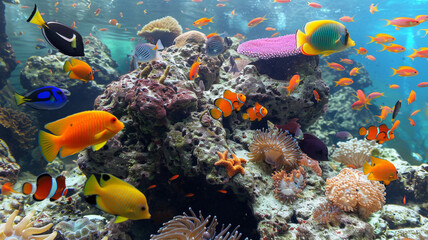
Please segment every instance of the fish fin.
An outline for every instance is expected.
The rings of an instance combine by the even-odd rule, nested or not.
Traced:
[[[233,93],[233,92],[229,90],[225,90],[223,96],[225,98],[230,100],[234,98],[233,97],[237,96],[236,95],[236,93]]]
[[[80,65],[82,64],[86,65],[87,64],[83,61],[73,58],[71,58],[70,61],[71,65],[74,66]]]
[[[128,220],[128,218],[120,216],[117,216],[115,221],[113,222],[116,223],[120,223]]]
[[[135,188],[134,186],[128,183],[123,180],[116,177],[110,174],[104,173],[102,173],[101,176],[100,180],[100,184],[101,188],[103,188],[110,185],[116,185],[120,187],[128,187]]]
[[[99,183],[99,179],[101,179],[101,175],[99,174],[92,174],[87,180],[84,186],[84,196],[93,195],[98,195],[101,191],[101,187]]]
[[[302,52],[306,55],[319,55],[319,51],[312,47],[310,44],[306,43],[304,45],[303,43]],[[324,53],[328,55],[332,53]]]
[[[104,136],[108,131],[107,129],[104,130],[94,135],[94,140],[96,140],[96,141],[103,138]]]
[[[36,4],[35,5],[35,6],[32,13],[28,19],[27,18],[27,22],[29,22],[37,25],[41,27],[43,27],[45,24],[45,22],[42,17],[40,13]]]
[[[391,25],[391,21],[386,19],[380,19],[383,20],[387,21],[387,23],[388,24],[384,25],[384,27],[390,25]]]
[[[368,180],[378,181],[376,177],[375,177],[373,173],[370,173],[367,177]]]
[[[62,135],[68,128],[72,126],[72,123],[80,119],[81,119],[82,115],[88,113],[85,111],[80,113],[74,114],[65,118],[60,119],[56,121],[46,124],[44,127],[51,132],[56,135]]]
[[[365,127],[361,127],[359,130],[359,135],[366,135],[367,133],[367,129]]]
[[[307,41],[306,37],[307,38],[306,34],[301,31],[302,30],[297,30],[296,37],[296,49],[300,48],[301,46],[307,42]]]
[[[364,174],[365,175],[369,173],[370,173],[371,167],[371,165],[366,161],[363,166],[363,170]]]
[[[408,57],[412,59],[414,62],[414,59],[417,55],[417,50],[415,49],[413,49],[414,52],[410,55],[406,57]]]
[[[82,79],[78,76],[72,71],[70,71],[68,75],[70,79],[75,79],[85,81]]]
[[[394,72],[393,71],[393,75],[391,75],[391,77],[397,74],[397,70],[393,68],[391,68]]]
[[[52,162],[58,154],[61,148],[61,146],[57,141],[59,137],[41,130],[40,132],[39,130],[39,144],[42,155],[48,162]]]
[[[387,46],[381,43],[378,44],[381,44],[383,47],[383,49],[379,50],[377,50],[377,52],[381,52],[387,49]]]
[[[249,118],[249,115],[247,113],[243,113],[245,114],[242,114],[242,118],[245,120]]]
[[[163,61],[163,57],[161,56],[160,51],[158,51],[157,50],[156,55],[154,60],[157,61]]]
[[[72,71],[71,70],[72,65],[70,61],[66,61],[63,66],[63,70],[66,72]]]
[[[374,38],[375,40],[375,38],[371,36],[366,36],[368,37],[372,40],[366,44],[369,44],[375,41]]]
[[[96,151],[102,148],[107,142],[107,141],[100,143],[92,146],[93,151]]]
[[[73,155],[79,152],[85,148],[74,148],[62,147],[60,150],[60,157],[63,158],[67,157],[68,156]]]
[[[16,92],[14,94],[16,102],[18,106],[26,102],[25,99],[25,97],[21,95]]]
[[[390,181],[388,180],[383,180],[383,184],[385,185],[389,185],[390,183]]]
[[[73,48],[77,48],[77,43],[76,36],[73,36],[73,38],[71,42],[71,47]]]
[[[214,16],[212,17],[209,19],[208,18],[209,22],[214,23],[212,20]]]
[[[222,113],[219,109],[211,109],[210,112],[211,117],[213,117],[215,119],[219,119],[221,117]]]
[[[155,48],[159,50],[163,50],[164,48],[164,47],[160,39],[159,38],[156,44]],[[154,48],[153,50],[155,50]]]

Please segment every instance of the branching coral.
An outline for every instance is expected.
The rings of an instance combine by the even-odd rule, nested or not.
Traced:
[[[361,168],[366,161],[370,162],[370,156],[373,149],[378,148],[379,144],[374,141],[360,140],[354,138],[345,142],[340,142],[337,144],[340,148],[336,148],[332,156],[335,161],[343,163],[345,165],[352,165],[356,168]]]
[[[358,211],[359,215],[364,218],[368,218],[370,214],[379,210],[382,208],[385,201],[385,186],[377,181],[368,180],[366,176],[359,170],[349,168],[345,168],[335,177],[327,179],[326,193],[327,199],[333,202],[337,206],[346,211]]]
[[[330,223],[334,225],[336,225],[339,221],[339,217],[342,212],[342,210],[331,202],[325,202],[327,203],[320,204],[314,211],[312,217],[315,221],[321,224],[326,224]]]
[[[163,18],[152,21],[145,25],[137,34],[142,37],[146,39],[149,43],[156,44],[157,40],[160,39],[165,47],[168,47],[172,45],[175,38],[182,34],[182,28],[176,19],[170,16],[168,16]]]
[[[52,227],[52,223],[40,228],[32,227],[33,222],[29,222],[35,213],[35,210],[32,211],[23,218],[18,224],[14,225],[14,220],[17,215],[19,211],[15,210],[8,218],[5,224],[0,225],[0,239],[3,240],[35,240],[35,239],[40,240],[54,240],[58,232],[54,232],[50,234],[38,235],[32,235],[35,234],[39,234],[44,232],[48,230]]]
[[[274,173],[272,177],[274,181],[274,191],[275,197],[279,200],[283,202],[287,202],[294,201],[299,193],[303,190],[306,185],[305,182],[305,172],[303,168],[299,166],[299,170],[294,169],[291,173],[288,174],[283,170]]]
[[[193,31],[190,31],[186,32],[175,38],[174,43],[175,46],[178,47],[182,47],[186,44],[190,44],[201,45],[205,44],[205,43],[207,39],[205,34],[201,32],[192,30]]]
[[[222,152],[217,152],[219,159],[214,165],[217,166],[222,166],[226,168],[226,171],[229,177],[232,177],[238,173],[241,173],[243,176],[245,173],[244,169],[242,165],[246,163],[246,160],[242,158],[238,158],[236,155],[232,154],[232,159],[228,159],[227,157],[228,151],[226,150],[225,152],[221,153]]]
[[[282,132],[276,129],[267,131],[262,130],[258,130],[254,137],[253,141],[249,147],[250,151],[249,156],[250,160],[255,161],[264,161],[271,165],[272,168],[279,169],[284,168],[288,171],[298,168],[298,162],[301,157],[301,152],[298,145],[296,140],[290,135],[286,132]]]
[[[19,149],[28,149],[34,146],[31,144],[35,139],[35,135],[37,130],[32,121],[25,113],[17,111],[13,109],[9,108],[0,108],[0,125],[3,126],[3,130],[0,126],[0,137],[4,139],[7,143],[8,142],[12,149],[15,149],[11,146],[18,145]],[[11,151],[14,153],[17,151]]]
[[[231,226],[230,224],[224,228],[224,224],[218,234],[216,234],[216,227],[218,224],[217,219],[215,216],[210,223],[210,215],[205,219],[199,211],[199,219],[190,207],[189,209],[192,215],[188,215],[184,212],[183,215],[176,216],[171,220],[164,224],[164,226],[158,230],[158,235],[151,235],[151,240],[186,240],[190,239],[209,240],[240,240],[241,234],[237,230],[239,226],[235,228],[232,232],[227,232]]]

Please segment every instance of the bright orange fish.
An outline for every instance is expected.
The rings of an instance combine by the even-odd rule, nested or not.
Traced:
[[[256,118],[259,121],[264,117],[266,116],[268,112],[266,108],[261,105],[257,103],[256,103],[254,107],[252,108],[248,108],[246,114],[245,112],[242,116],[243,120],[250,119],[250,121],[254,121]]]
[[[192,193],[189,193],[183,196],[187,197],[192,197],[196,194]]]
[[[321,101],[319,97],[319,93],[315,90],[313,90],[314,97],[317,102]]]
[[[373,42],[380,43],[390,43],[396,40],[395,38],[390,35],[382,33],[380,33],[375,36],[375,37],[370,36],[366,36],[372,39],[371,40],[368,44]]]
[[[273,34],[269,37],[274,37],[280,34],[278,33],[280,32],[277,32]]]
[[[139,1],[138,3],[137,1],[137,5],[139,5],[143,4],[143,1]]]
[[[408,27],[412,27],[416,26],[420,24],[420,22],[412,18],[406,17],[398,17],[391,20],[383,19],[381,19],[387,21],[387,24],[383,26],[387,26],[391,25],[396,27],[396,30],[399,30],[399,28]]]
[[[265,30],[268,31],[274,31],[277,29],[270,27],[266,27]]]
[[[378,127],[374,126],[371,126],[367,129],[363,127],[362,126],[359,130],[359,134],[363,136],[368,140],[376,140],[377,143],[381,144],[386,141],[388,141],[394,139],[395,135],[394,136],[394,131],[398,126],[400,122],[401,121],[397,120],[394,123],[392,128],[390,129],[385,125],[387,124],[383,124]]]
[[[356,76],[356,75],[361,73],[359,71],[362,67],[359,68],[355,67],[352,69],[351,70],[349,74],[351,76]]]
[[[356,96],[359,100],[360,102],[364,104],[364,105],[368,110],[367,104],[371,105],[370,103],[370,99],[367,98],[362,90],[358,89],[357,92],[357,96]]]
[[[416,110],[413,112],[412,112],[410,116],[413,116],[420,112],[419,108],[418,110]]]
[[[59,3],[58,0],[54,5],[56,8]]]
[[[198,76],[199,67],[201,63],[199,60],[199,56],[196,61],[192,64],[189,75],[189,79],[192,80],[195,78],[199,77]]]
[[[406,196],[404,196],[403,199],[403,203],[405,206],[406,202]]]
[[[347,64],[353,64],[354,62],[352,60],[348,59],[342,59],[341,57],[340,62],[343,62]]]
[[[71,58],[70,60],[65,62],[63,67],[64,71],[69,73],[68,74],[69,78],[74,79],[82,80],[86,83],[89,81],[94,79],[93,74],[92,68],[86,63],[82,61],[77,59]]]
[[[344,16],[338,19],[341,21],[344,22],[355,22],[353,18],[355,17],[355,14],[352,18],[348,16]]]
[[[409,117],[408,120],[409,118],[410,123],[414,128],[415,124],[415,121]]]
[[[74,4],[73,2],[72,7],[75,8],[77,4],[75,2]]]
[[[20,193],[16,191],[13,188],[13,187],[12,183],[8,182],[4,184],[3,185],[1,188],[0,194],[4,195],[8,195],[12,193]]]
[[[378,4],[374,5],[373,2],[370,6],[370,9],[369,10],[371,14],[374,14],[374,12],[378,12],[377,5],[378,7]]]
[[[274,4],[275,2],[282,3],[288,3],[292,1],[290,0],[274,0]]]
[[[366,58],[372,61],[376,61],[376,58],[375,57],[371,55],[367,55]]]
[[[417,87],[424,88],[424,87],[428,87],[428,82],[422,82],[418,84],[417,83]]]
[[[110,19],[109,21],[109,25],[110,24],[114,26],[117,26],[119,29],[121,27],[121,23],[120,25],[116,19]]]
[[[211,38],[213,36],[218,35],[217,32],[216,30],[216,32],[208,34],[206,37],[207,37],[207,39]]]
[[[222,190],[216,190],[221,193],[226,194],[227,192],[228,191],[224,190],[220,189]]]
[[[336,85],[335,87],[340,86],[347,86],[352,84],[353,82],[353,80],[349,78],[342,78],[338,81],[333,81],[337,84]]]
[[[37,201],[41,201],[48,198],[52,201],[54,201],[62,197],[67,195],[68,191],[66,187],[66,181],[65,177],[61,175],[55,178],[53,178],[50,174],[45,173],[40,175],[37,179],[36,184],[34,184],[27,182],[23,184],[22,189],[22,193],[26,195],[33,194],[33,199]]]
[[[335,70],[340,71],[344,71],[345,69],[342,65],[334,62],[330,63],[326,60],[325,60],[328,65],[328,67],[329,67]]]
[[[428,47],[424,47],[417,50],[415,49],[413,49],[414,53],[406,57],[412,58],[410,59],[414,60],[415,57],[423,58],[427,58],[428,61]]]
[[[266,20],[268,20],[265,17],[265,16],[261,17],[258,17],[253,19],[248,23],[248,27],[254,27]]]
[[[179,177],[178,173],[177,175],[175,175],[170,178],[169,177],[169,181],[172,181],[178,178]]]
[[[368,52],[367,51],[365,48],[361,47],[360,48],[360,49],[353,48],[357,51],[357,56],[359,54],[364,55]]]
[[[411,91],[408,98],[408,104],[410,104],[414,102],[416,98],[416,94],[414,90],[411,90]]]
[[[381,44],[383,47],[383,49],[377,51],[380,52],[386,50],[389,52],[400,53],[400,52],[404,52],[406,49],[406,48],[402,46],[397,44],[392,43],[391,42],[389,46],[387,46],[381,43],[378,44]]]
[[[418,71],[412,67],[408,66],[400,66],[398,69],[390,68],[394,71],[392,76],[398,74],[398,76],[405,77],[409,77],[418,75]]]
[[[226,117],[230,116],[233,110],[241,111],[240,110],[241,108],[244,104],[246,100],[246,96],[242,94],[238,93],[235,93],[229,90],[226,90],[223,95],[223,98],[219,98],[214,101],[214,105],[218,108],[215,108],[210,110],[210,114],[213,118],[218,119],[222,116]]]
[[[45,125],[46,129],[53,133],[53,135],[42,130],[39,131],[39,144],[43,156],[47,161],[52,162],[59,153],[61,158],[63,158],[77,153],[89,146],[95,151],[99,150],[105,145],[107,141],[123,129],[124,124],[118,120],[115,116],[107,112],[93,110],[95,111],[86,111],[71,115]]]
[[[308,6],[310,6],[310,7],[319,9],[322,8],[322,5],[319,4],[314,2],[308,2]]]
[[[109,29],[105,28],[100,28],[99,31],[107,31]]]
[[[364,163],[363,170],[364,174],[369,174],[368,177],[369,180],[379,181],[383,181],[384,185],[389,185],[390,182],[398,179],[398,173],[396,167],[390,162],[386,160],[378,158],[371,156],[371,165],[367,162]]]
[[[156,185],[151,185],[145,190],[149,190],[154,188],[158,186]]]
[[[379,115],[374,116],[379,118],[378,124],[379,123],[386,119],[386,118],[388,114],[388,109],[386,108],[382,108],[381,114]]]
[[[220,7],[225,7],[227,5],[225,4],[218,4],[215,6]]]
[[[235,10],[235,9],[231,11],[230,18],[232,18],[235,14],[236,16]]]
[[[300,82],[300,76],[297,74],[295,75],[290,79],[288,87],[283,87],[285,88],[289,91],[288,92],[287,96],[289,96],[299,84]]]
[[[393,85],[389,85],[389,88],[394,89],[398,89],[399,87],[399,85],[395,84],[391,84]]]
[[[213,17],[209,18],[210,19],[203,17],[205,18],[201,18],[197,20],[193,23],[193,26],[197,27],[201,29],[201,27],[206,25],[211,22],[212,23],[214,22],[212,21]]]

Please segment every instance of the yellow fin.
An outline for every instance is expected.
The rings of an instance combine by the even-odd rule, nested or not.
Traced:
[[[366,161],[364,164],[363,169],[364,175],[368,174],[370,172],[371,168],[370,164]]]
[[[320,51],[319,51],[314,48],[308,43],[304,44],[303,45],[302,51],[307,54],[312,55],[316,55],[320,54]]]
[[[70,61],[73,67],[74,66],[84,64],[86,65],[87,64],[83,61],[73,58],[71,58]]]
[[[92,146],[93,151],[97,151],[103,147],[107,142],[107,141],[100,143]]]
[[[62,135],[68,128],[72,126],[72,123],[77,121],[81,119],[83,114],[88,112],[86,111],[84,112],[78,113],[58,120],[47,124],[44,127],[51,132],[56,135]]]
[[[70,62],[71,61],[66,61],[63,66],[63,70],[66,72],[72,71],[71,70],[72,66]]]
[[[62,147],[60,151],[60,157],[63,158],[67,157],[68,156],[73,155],[79,152],[85,148],[72,148]]]
[[[45,22],[42,17],[38,9],[36,4],[32,13],[28,19],[27,18],[27,22],[29,22],[37,25],[43,27],[45,24]]]
[[[373,173],[370,173],[367,178],[369,179],[367,180],[379,181],[377,178],[376,179]]]
[[[99,194],[101,190],[100,188],[101,188],[99,184],[95,175],[91,175],[86,182],[84,188],[84,196],[93,195],[97,195]]]
[[[300,48],[301,46],[307,42],[307,41],[306,37],[307,38],[306,34],[299,30],[297,30],[296,37],[296,49]]]
[[[76,37],[74,36],[71,42],[71,44],[72,48],[76,48],[77,46]]]
[[[14,94],[17,105],[20,105],[26,102],[25,99],[25,97],[15,92]]]
[[[383,184],[385,185],[389,185],[390,181],[388,180],[383,180]]]
[[[94,135],[94,138],[96,141],[100,139],[103,139],[104,135],[109,131],[106,129]],[[105,143],[104,141],[103,146]]]
[[[114,222],[114,223],[118,223],[123,222],[128,220],[128,218],[120,216],[117,216],[115,221]]]
[[[103,188],[110,185],[115,185],[119,187],[130,187],[135,189],[136,188],[132,185],[110,174],[104,173],[101,174],[100,182],[100,186]]]
[[[52,134],[48,133],[44,131],[39,131],[39,144],[41,152],[43,156],[48,162],[52,162],[58,154],[59,151],[61,147],[62,146],[55,141],[59,138],[58,137]]]
[[[80,80],[82,79],[78,76],[72,71],[70,71],[68,76],[69,76],[70,79],[75,79]]]

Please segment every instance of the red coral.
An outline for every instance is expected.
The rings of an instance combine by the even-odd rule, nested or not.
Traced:
[[[274,188],[275,197],[279,200],[283,202],[287,202],[294,201],[299,193],[304,189],[305,185],[305,172],[303,168],[299,166],[299,170],[294,169],[291,173],[287,174],[284,170],[278,171],[273,174],[272,179],[274,180],[274,184],[275,190]]]

